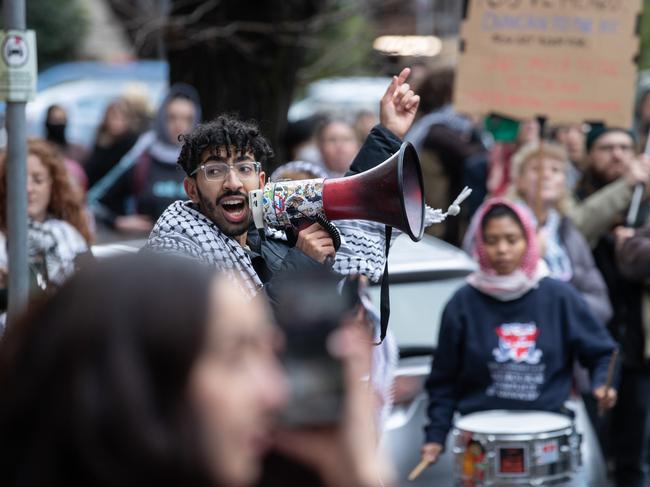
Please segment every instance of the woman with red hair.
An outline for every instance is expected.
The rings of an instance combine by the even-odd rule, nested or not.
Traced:
[[[59,287],[74,271],[77,257],[88,252],[91,239],[87,216],[84,210],[82,193],[71,183],[70,176],[66,169],[64,160],[49,142],[30,138],[27,149],[27,184],[29,225],[28,236],[29,255],[32,268],[38,263],[42,264],[37,281],[40,288]],[[1,274],[6,274],[8,262],[7,251],[7,229],[6,212],[7,204],[6,181],[6,153],[0,157],[0,262]]]

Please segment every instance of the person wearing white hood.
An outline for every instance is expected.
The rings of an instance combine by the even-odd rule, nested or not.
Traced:
[[[126,215],[114,215],[104,207],[94,207],[95,215],[121,233],[146,234],[152,229],[155,221],[170,204],[177,200],[186,198],[183,182],[183,174],[177,170],[176,165],[181,146],[179,137],[193,129],[201,119],[201,109],[197,92],[194,88],[186,84],[179,83],[171,86],[156,115],[151,132],[144,133],[131,150],[123,159],[130,159],[130,155],[137,152],[137,159],[122,166],[122,160],[118,165],[125,169],[115,168],[120,176],[111,173],[97,183],[98,196],[93,195],[93,187],[89,192],[89,203],[96,201],[110,188],[113,194],[116,190],[125,200]]]

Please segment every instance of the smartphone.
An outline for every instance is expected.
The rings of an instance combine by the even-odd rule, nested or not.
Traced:
[[[283,423],[292,426],[317,426],[337,423],[341,418],[344,402],[344,387],[341,362],[329,352],[328,343],[332,335],[351,313],[358,301],[351,287],[339,286],[340,277],[324,272],[308,272],[285,276],[275,285],[274,294],[277,301],[275,312],[276,320],[285,335],[285,348],[283,359],[291,390],[291,398],[282,415]]]

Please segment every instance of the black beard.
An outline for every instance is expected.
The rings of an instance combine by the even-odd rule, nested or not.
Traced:
[[[202,195],[201,191],[197,187],[197,191],[199,196],[199,210],[208,218],[226,235],[230,237],[237,237],[247,232],[252,218],[252,215],[248,209],[248,197],[242,193],[229,191],[224,194],[215,202],[210,201],[210,200]],[[247,209],[248,216],[241,224],[232,224],[226,221],[221,221],[215,216],[218,214],[217,209],[220,200],[229,196],[246,196],[245,208]]]

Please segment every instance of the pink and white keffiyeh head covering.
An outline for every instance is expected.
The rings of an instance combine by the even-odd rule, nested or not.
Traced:
[[[475,218],[473,251],[481,269],[468,277],[468,283],[482,292],[502,301],[507,301],[519,298],[536,286],[542,278],[548,276],[548,269],[540,255],[534,223],[528,212],[524,209],[504,198],[494,198],[485,202],[479,209]],[[504,206],[512,210],[519,220],[524,230],[527,246],[519,268],[510,275],[498,275],[489,261],[483,238],[482,223],[485,217],[490,210],[499,205]]]

